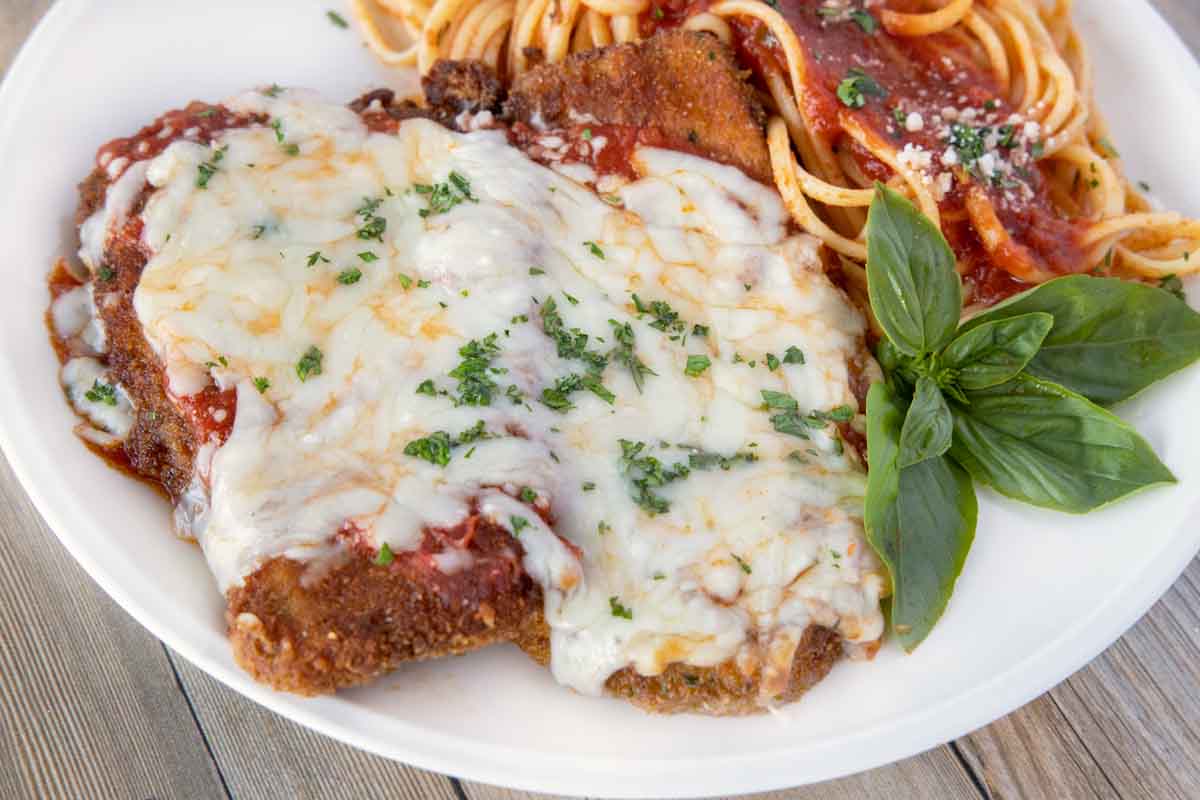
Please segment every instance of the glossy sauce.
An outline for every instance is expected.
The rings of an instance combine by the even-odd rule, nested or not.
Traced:
[[[509,141],[542,164],[564,163],[585,165],[594,170],[597,176],[617,176],[630,180],[638,178],[639,174],[634,162],[634,152],[641,147],[661,148],[702,156],[701,149],[689,140],[675,140],[657,127],[591,123],[547,130],[538,130],[523,122],[517,122],[509,128]]]
[[[932,123],[946,109],[975,109],[978,115],[964,126],[997,128],[1005,124],[1013,110],[1004,105],[992,74],[978,65],[967,45],[950,33],[911,38],[890,36],[881,26],[870,36],[852,19],[834,21],[817,13],[824,6],[820,0],[780,0],[773,4],[796,33],[806,58],[806,83],[802,111],[816,133],[826,139],[835,150],[846,148],[864,175],[871,180],[888,180],[894,173],[841,131],[839,114],[848,113],[899,150],[909,145],[932,155],[936,170],[952,171],[957,178],[939,203],[943,216],[943,230],[963,267],[968,302],[993,303],[1028,287],[999,263],[1026,259],[1049,273],[1068,274],[1086,267],[1079,241],[1080,225],[1063,217],[1051,202],[1041,166],[1031,158],[1016,155],[1016,150],[1033,150],[1024,140],[1010,154],[1024,165],[1001,181],[984,181],[953,164],[942,165],[942,154],[948,150],[945,126]],[[755,19],[730,19],[737,58],[759,76],[770,70],[787,75],[786,59],[765,25]],[[1017,247],[988,254],[965,212],[966,190],[982,185],[1001,223]],[[708,7],[709,1],[668,0],[650,8],[640,19],[643,36],[661,27],[674,27]],[[853,68],[862,70],[887,93],[883,97],[867,95],[864,107],[851,110],[838,98],[837,89]],[[893,0],[885,5],[896,11],[922,10],[921,3]],[[897,116],[919,115],[924,123],[918,130],[909,130]]]

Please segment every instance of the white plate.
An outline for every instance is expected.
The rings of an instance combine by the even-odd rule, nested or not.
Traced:
[[[101,464],[70,432],[75,421],[63,400],[41,316],[48,300],[43,278],[55,258],[73,250],[74,185],[88,172],[97,146],[193,99],[216,100],[255,84],[307,85],[347,100],[366,88],[398,80],[376,66],[353,32],[330,25],[322,2],[67,0],[55,5],[22,52],[0,92],[0,241],[5,242],[0,299],[0,384],[5,390],[0,442],[20,479],[64,545],[110,595],[154,634],[211,675],[278,713],[363,749],[441,772],[525,789],[578,794],[670,797],[750,792],[827,779],[909,756],[981,726],[1028,701],[1078,669],[1120,635],[1168,588],[1200,546],[1200,429],[1194,411],[1200,401],[1200,367],[1175,378],[1119,411],[1142,431],[1182,482],[1085,518],[1052,515],[983,495],[977,539],[949,611],[929,640],[911,657],[888,645],[871,664],[841,664],[815,691],[779,714],[743,719],[648,716],[619,701],[575,696],[512,648],[498,647],[472,656],[407,667],[367,688],[313,701],[276,693],[251,682],[232,662],[223,629],[223,604],[196,548],[170,536],[168,509],[159,495]],[[1099,96],[1134,179],[1148,180],[1168,206],[1200,214],[1200,168],[1191,138],[1200,127],[1200,69],[1166,24],[1142,0],[1080,0],[1077,16],[1097,62]]]

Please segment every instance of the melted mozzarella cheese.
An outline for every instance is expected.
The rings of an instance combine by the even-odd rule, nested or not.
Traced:
[[[111,441],[124,440],[133,424],[133,406],[124,390],[109,377],[107,370],[99,360],[91,357],[76,357],[66,361],[60,372],[60,381],[72,405],[79,414],[91,423],[94,428],[116,437]],[[86,437],[101,444],[109,444],[111,440]]]
[[[54,333],[62,342],[74,342],[77,349],[92,354],[100,354],[105,352],[107,337],[103,322],[99,316],[94,300],[94,284],[88,283],[69,290],[58,296],[51,305],[50,315]]]
[[[829,425],[810,428],[808,439],[777,433],[763,407],[762,389],[789,393],[802,413],[855,404],[846,367],[865,332],[861,317],[823,274],[814,239],[786,234],[786,213],[775,193],[731,168],[675,152],[643,148],[634,155],[642,178],[616,189],[624,208],[605,203],[589,187],[530,161],[494,130],[457,134],[424,120],[404,121],[396,135],[371,134],[353,112],[294,90],[274,98],[251,92],[228,103],[234,110],[266,114],[275,125],[227,131],[210,147],[178,140],[150,163],[143,174],[155,190],[144,209],[144,242],[152,253],[134,298],[137,313],[178,394],[209,381],[237,389],[237,414],[229,440],[197,467],[211,494],[209,509],[187,513],[222,591],[234,587],[270,557],[320,559],[338,551],[333,535],[350,522],[378,547],[417,548],[424,529],[458,525],[473,507],[519,537],[528,573],[544,588],[556,679],[581,691],[598,694],[611,673],[630,664],[643,674],[658,674],[672,661],[708,666],[758,653],[767,675],[786,669],[800,634],[812,622],[835,628],[850,642],[871,643],[882,634],[880,568],[863,539],[861,509],[866,480]],[[616,346],[613,323],[631,325],[636,355],[649,370],[640,391],[628,366],[611,356],[601,378],[613,401],[582,389],[564,413],[539,402],[544,390],[585,365],[560,357],[540,315],[552,297],[567,328],[587,334],[589,349],[606,354]],[[727,468],[699,469],[652,492],[670,507],[654,515],[637,502],[620,441],[639,442],[667,468],[689,461],[690,447],[725,456],[753,453]],[[455,404],[460,347],[493,334],[498,350],[486,375],[496,385],[489,405]],[[445,466],[403,453],[409,442],[444,431],[454,438],[481,422],[491,436],[454,447]],[[470,197],[438,214],[428,189],[457,175],[469,182]],[[633,293],[644,303],[663,300],[687,322],[680,331],[636,311]],[[554,509],[554,531],[519,496],[524,488]],[[707,355],[712,365],[697,377],[684,374],[689,355]],[[771,371],[764,360],[791,347],[804,353]],[[217,148],[224,153],[204,188],[196,177]],[[312,347],[320,353],[320,373],[298,366]],[[387,222],[376,239],[364,227],[373,215]],[[448,555],[441,567],[449,573],[470,565]]]

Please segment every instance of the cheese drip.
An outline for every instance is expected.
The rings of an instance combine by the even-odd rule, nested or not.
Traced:
[[[545,590],[554,676],[579,691],[598,694],[611,673],[626,666],[655,675],[673,661],[708,667],[735,657],[761,659],[767,678],[784,676],[800,633],[811,623],[833,627],[850,643],[870,644],[882,634],[880,567],[864,541],[861,510],[865,478],[829,424],[809,426],[806,438],[776,432],[760,392],[779,391],[795,398],[799,415],[856,405],[847,368],[865,333],[862,318],[822,272],[816,239],[787,235],[785,211],[776,193],[730,168],[689,155],[643,147],[634,156],[641,177],[603,199],[587,186],[530,161],[496,130],[459,134],[415,118],[393,135],[370,133],[353,112],[295,89],[273,97],[250,92],[227,103],[235,111],[266,114],[271,124],[225,132],[210,146],[178,140],[148,165],[143,238],[152,255],[135,296],[136,311],[177,395],[197,391],[210,381],[237,391],[236,421],[227,442],[197,466],[211,503],[194,529],[222,592],[238,585],[269,558],[321,559],[339,551],[333,535],[350,522],[374,545],[400,552],[419,546],[423,529],[460,524],[471,505],[519,537],[527,571]],[[616,326],[629,325],[644,387],[616,354],[598,376],[605,391],[574,390],[564,411],[542,403],[543,392],[568,374],[588,375],[584,361],[561,357],[542,315],[551,299],[565,327],[588,335],[586,349],[604,355],[619,346]],[[638,498],[626,456],[638,442],[667,469],[701,454],[691,473]],[[454,370],[470,341],[489,347],[490,404],[463,404]],[[487,436],[454,447],[445,466],[403,453],[409,443],[443,430],[454,440],[481,423]],[[524,488],[554,509],[553,533],[521,496]],[[664,301],[684,323],[637,311],[633,294],[644,304]]]

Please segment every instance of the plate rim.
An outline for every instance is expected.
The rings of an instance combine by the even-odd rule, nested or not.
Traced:
[[[72,546],[79,540],[52,500],[52,483],[34,479],[47,468],[45,453],[39,459],[31,425],[21,431],[9,415],[0,418],[0,445],[15,476],[58,541],[101,589],[144,628],[204,672],[245,697],[312,730],[368,752],[439,773],[523,790],[580,796],[601,787],[606,797],[645,797],[648,787],[661,797],[724,796],[779,789],[839,778],[907,758],[967,734],[1017,709],[1069,677],[1110,646],[1157,602],[1200,551],[1200,540],[1190,542],[1184,534],[1186,521],[1139,573],[1127,576],[1110,596],[1126,601],[1115,609],[1104,603],[1005,671],[953,697],[917,712],[891,717],[831,740],[843,752],[862,739],[873,740],[872,757],[865,759],[831,755],[823,769],[811,770],[800,778],[780,764],[787,748],[699,763],[685,757],[638,760],[636,775],[623,774],[614,767],[631,765],[615,756],[564,756],[514,770],[513,762],[527,751],[471,741],[472,759],[464,759],[457,737],[405,722],[411,741],[382,743],[344,723],[320,715],[320,703],[273,691],[205,653],[199,643],[165,625],[84,548]],[[59,0],[49,9],[19,49],[0,83],[0,109],[23,103],[37,79],[36,62],[52,52],[51,47],[73,19],[95,7],[94,0]],[[1200,84],[1200,63],[1149,0],[1127,0],[1127,7],[1167,47],[1186,57],[1185,83]],[[17,114],[0,121],[0,149],[18,127]],[[17,380],[7,360],[0,358],[0,382]],[[1200,516],[1199,496],[1188,507],[1188,520]],[[754,785],[745,783],[743,767],[754,771]],[[962,708],[956,713],[944,710],[951,702]],[[826,741],[818,749],[834,748]]]

